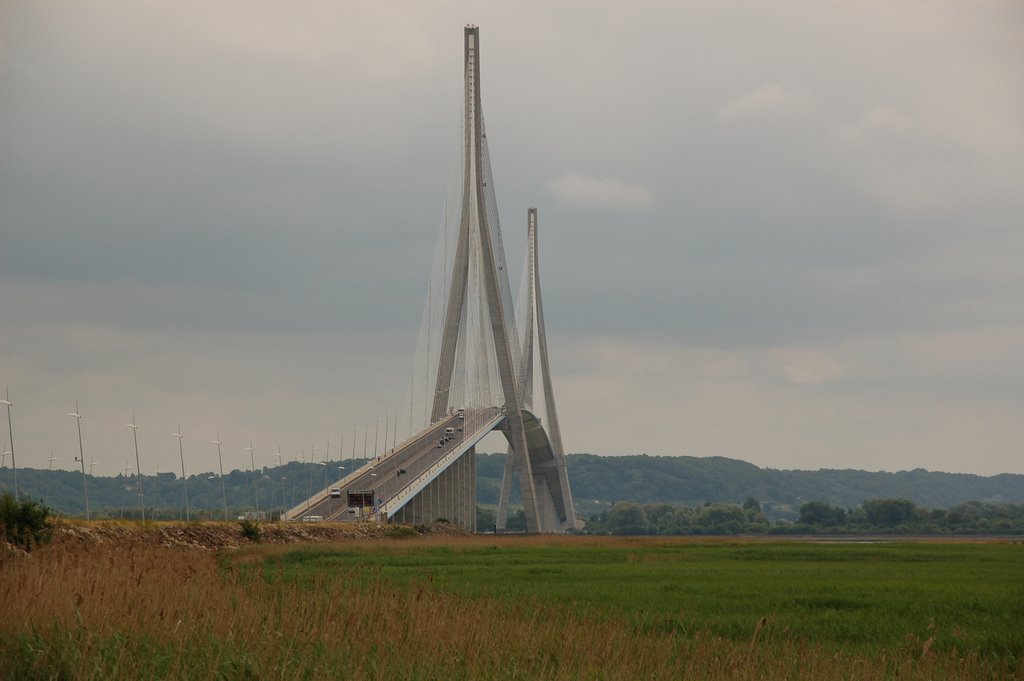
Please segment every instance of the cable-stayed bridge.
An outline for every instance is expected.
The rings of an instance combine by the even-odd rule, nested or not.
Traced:
[[[528,532],[563,532],[576,526],[550,376],[540,284],[536,208],[528,209],[528,247],[517,301],[513,301],[502,239],[481,104],[479,29],[469,25],[464,32],[464,90],[460,155],[448,188],[405,406],[395,417],[395,441],[400,426],[405,440],[375,454],[374,460],[314,495],[285,514],[285,519],[334,521],[373,518],[387,522],[426,523],[442,517],[466,529],[476,530],[475,447],[482,438],[496,429],[506,435],[508,450],[497,519],[498,530],[505,529],[513,479],[518,481]]]

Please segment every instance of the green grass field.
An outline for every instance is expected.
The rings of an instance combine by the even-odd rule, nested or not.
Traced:
[[[305,548],[270,557],[265,564],[268,572],[286,568],[286,574],[341,571],[351,574],[380,575],[394,583],[412,585],[429,580],[434,588],[473,598],[498,598],[510,604],[531,601],[568,608],[603,620],[625,618],[639,628],[689,633],[706,632],[733,639],[749,639],[761,618],[767,618],[764,635],[798,639],[828,646],[866,650],[892,648],[934,638],[933,647],[1019,658],[1024,654],[1024,546],[1003,544],[895,543],[852,544],[680,542],[639,540],[615,544],[499,542],[363,546],[353,550]]]

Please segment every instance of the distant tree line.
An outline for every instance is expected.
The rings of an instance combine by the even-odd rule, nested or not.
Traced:
[[[718,457],[599,456],[571,453],[566,459],[577,512],[598,522],[599,511],[609,510],[612,500],[653,508],[654,527],[667,522],[680,528],[694,523],[683,514],[669,522],[660,506],[689,507],[715,525],[742,523],[754,527],[766,522],[771,528],[785,520],[797,525],[845,527],[858,525],[858,514],[849,510],[863,508],[863,499],[904,499],[919,507],[952,513],[971,498],[995,507],[1024,503],[1024,475],[1006,474],[987,477],[919,470],[885,473],[850,470],[786,471],[759,468],[746,462]],[[308,496],[366,462],[362,459],[325,463],[294,462],[253,471],[233,470],[221,477],[214,473],[189,474],[187,481],[192,517],[221,518],[225,491],[230,518],[257,507],[275,514],[299,504]],[[59,515],[85,516],[82,472],[25,468],[18,471],[20,493],[42,501]],[[107,477],[87,475],[93,518],[133,518],[139,516],[138,478],[132,474]],[[184,481],[171,471],[142,477],[147,518],[164,519],[184,518]],[[477,501],[484,507],[497,506],[506,454],[477,454]],[[749,496],[759,501],[760,514],[741,520],[732,509]],[[14,491],[12,469],[0,467],[0,494]],[[808,524],[802,514],[810,502],[810,513],[833,514]],[[513,508],[521,504],[517,478],[513,479],[511,502]],[[195,471],[217,464],[215,458],[195,463]],[[509,516],[509,529],[516,528],[521,519],[514,510]]]
[[[218,474],[208,472],[187,475],[190,515],[194,518],[222,519],[225,495],[230,519],[255,508],[274,516],[303,502],[310,493],[318,492],[337,480],[345,473],[352,471],[366,463],[364,459],[347,459],[343,462],[317,463],[291,462],[280,466],[258,469],[256,473],[236,469],[225,473],[222,481]],[[18,468],[20,494],[41,500],[58,515],[85,517],[85,504],[82,473],[78,471]],[[92,518],[112,518],[139,519],[141,515],[137,475],[100,476],[86,475]],[[184,480],[173,472],[141,476],[147,519],[164,520],[184,519]],[[14,491],[12,470],[0,468],[0,493]]]
[[[726,535],[761,534],[1024,534],[1024,504],[996,504],[971,501],[946,509],[926,509],[906,499],[870,499],[851,509],[817,501],[803,503],[796,522],[782,520],[768,521],[756,500],[749,496],[743,505],[711,502],[695,507],[681,506],[662,503],[643,505],[627,502],[615,503],[610,509],[589,516],[583,532],[589,534],[642,535]]]
[[[758,467],[743,461],[721,457],[655,456],[600,456],[588,454],[571,454],[566,456],[567,469],[577,509],[585,513],[599,505],[603,510],[612,500],[648,505],[660,503],[697,507],[709,502],[741,505],[747,496],[758,499],[765,517],[797,521],[801,506],[809,500],[817,500],[845,508],[858,507],[864,499],[887,498],[905,498],[922,507],[947,509],[972,499],[993,503],[1024,503],[1024,474],[1002,474],[987,477],[969,474],[934,472],[918,469],[892,473],[855,470],[777,470]],[[478,501],[483,504],[497,505],[505,457],[505,453],[477,455]],[[514,480],[512,503],[520,503]]]

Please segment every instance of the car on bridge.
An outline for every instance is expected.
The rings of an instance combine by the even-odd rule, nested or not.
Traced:
[[[340,498],[342,494],[340,488],[335,487],[330,489],[329,493],[330,497],[335,498]]]

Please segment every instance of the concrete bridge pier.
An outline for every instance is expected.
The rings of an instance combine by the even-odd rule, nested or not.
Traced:
[[[445,519],[458,527],[472,532],[476,532],[476,468],[475,447],[470,449],[430,483],[392,516],[389,522],[400,524],[430,524],[441,518]]]

